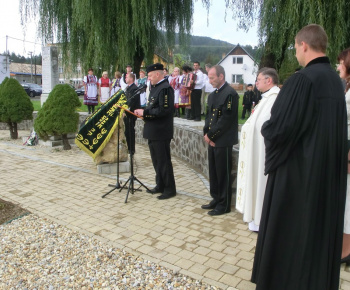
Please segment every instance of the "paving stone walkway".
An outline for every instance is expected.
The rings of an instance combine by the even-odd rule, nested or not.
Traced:
[[[251,273],[257,234],[250,232],[242,219],[242,215],[232,208],[232,212],[226,215],[212,217],[199,207],[209,201],[208,180],[180,160],[173,157],[174,171],[178,195],[170,200],[158,200],[155,195],[148,194],[143,190],[129,195],[128,203],[124,203],[127,190],[114,191],[104,198],[100,197],[111,189],[107,184],[115,184],[116,176],[98,175],[95,164],[89,156],[75,147],[70,152],[41,146],[23,146],[20,141],[12,141],[8,138],[9,131],[1,130],[0,135],[0,166],[1,170],[0,191],[1,198],[18,204],[35,214],[49,219],[76,231],[93,236],[100,240],[161,265],[222,289],[255,289],[255,285],[250,282]],[[135,159],[135,176],[148,187],[154,187],[154,172],[147,146],[137,145]],[[350,289],[350,271],[343,264],[341,274],[341,289]],[[129,178],[129,173],[122,173],[120,179],[123,184]],[[20,136],[28,136],[30,131],[19,131]]]

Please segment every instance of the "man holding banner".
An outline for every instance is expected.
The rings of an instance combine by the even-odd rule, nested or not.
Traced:
[[[170,146],[171,139],[173,138],[173,122],[174,100],[174,91],[165,78],[164,80],[163,64],[157,63],[147,67],[148,77],[151,83],[151,89],[147,104],[145,109],[138,109],[133,112],[137,115],[142,116],[145,122],[144,127],[143,137],[148,140],[149,147],[152,161],[156,174],[156,187],[147,191],[150,193],[163,193],[157,198],[161,200],[170,198],[176,196],[176,188],[174,175],[171,161]]]

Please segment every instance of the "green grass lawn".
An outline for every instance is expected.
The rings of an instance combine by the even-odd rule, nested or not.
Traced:
[[[34,111],[39,111],[41,108],[41,101],[39,100],[32,100],[33,105],[34,107]],[[81,107],[77,108],[77,111],[80,112],[88,112],[88,109],[86,105],[83,105],[83,99],[79,99],[81,103]],[[100,107],[100,104],[94,108],[96,109]]]

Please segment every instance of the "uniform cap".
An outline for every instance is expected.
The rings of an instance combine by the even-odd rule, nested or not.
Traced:
[[[154,63],[156,64],[149,65],[147,68],[147,73],[152,72],[150,71],[162,70],[164,69],[163,65],[160,63]]]

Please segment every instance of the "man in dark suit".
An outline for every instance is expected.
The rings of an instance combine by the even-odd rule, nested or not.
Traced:
[[[170,151],[170,142],[173,137],[173,122],[174,100],[174,91],[167,80],[164,77],[163,64],[157,63],[147,67],[148,77],[151,83],[151,88],[147,106],[144,110],[142,109],[135,110],[136,115],[143,116],[145,122],[144,127],[143,137],[148,140],[151,157],[156,174],[156,187],[147,191],[150,193],[162,193],[157,199],[167,199],[176,196],[176,189]]]
[[[128,73],[126,76],[126,82],[127,86],[125,90],[125,93],[127,97],[127,102],[130,111],[134,112],[134,110],[141,108],[140,101],[140,94],[138,94],[134,95],[137,90],[137,87],[134,82],[135,82],[135,75],[132,73]],[[130,154],[134,154],[135,152],[135,122],[137,118],[137,117],[128,113],[126,113],[126,114],[123,120],[124,120],[125,128],[125,135],[128,147],[128,149]]]
[[[231,212],[232,184],[232,178],[231,174],[232,162],[232,146],[238,143],[238,94],[225,80],[225,72],[222,66],[216,64],[208,71],[208,77],[211,84],[216,90],[209,95],[208,100],[208,107],[205,121],[205,125],[203,129],[205,142],[209,144],[208,151],[210,190],[210,194],[213,200],[208,204],[202,206],[203,209],[212,209],[207,213],[212,216],[220,215]]]

